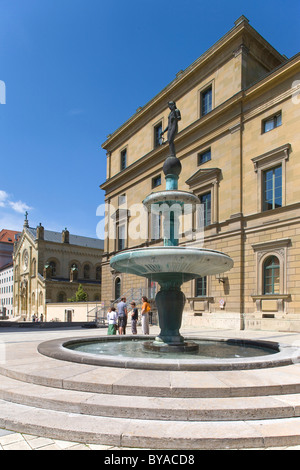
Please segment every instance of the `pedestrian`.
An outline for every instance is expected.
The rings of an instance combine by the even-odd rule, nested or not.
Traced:
[[[142,333],[145,335],[149,335],[149,313],[151,309],[150,305],[146,296],[143,296],[142,299],[143,304],[142,305],[141,316],[142,314]]]
[[[131,302],[132,311],[131,312],[131,325],[132,333],[133,335],[137,334],[137,329],[138,313],[138,309],[136,308],[136,304],[135,302]]]
[[[117,327],[117,321],[118,319],[116,310],[114,307],[110,307],[107,314],[108,327],[108,331],[107,334],[110,335],[116,335]]]
[[[127,310],[126,298],[124,297],[122,297],[120,302],[117,305],[118,325],[119,334],[121,335],[125,335],[126,334],[127,316],[128,315]]]

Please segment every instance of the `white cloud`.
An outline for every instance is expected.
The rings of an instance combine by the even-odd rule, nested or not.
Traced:
[[[8,195],[5,191],[1,190],[0,191],[0,207],[5,207],[5,202],[8,198]]]
[[[7,209],[11,209],[15,212],[19,213],[20,214],[24,214],[26,210],[27,211],[31,209],[33,209],[24,202],[19,200],[20,201],[13,201],[10,194],[3,190],[0,190],[0,207]]]
[[[9,206],[16,212],[23,214],[28,210],[32,208],[25,203],[21,201],[14,202],[10,201],[8,201]]]

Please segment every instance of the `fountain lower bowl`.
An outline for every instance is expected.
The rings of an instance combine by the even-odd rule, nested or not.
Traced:
[[[135,336],[107,336],[109,337],[73,338],[62,338],[41,343],[38,347],[38,351],[43,355],[60,360],[96,366],[113,367],[117,368],[183,371],[243,370],[276,367],[293,364],[300,361],[300,348],[275,342],[243,339],[243,340],[228,338],[229,339],[186,337],[185,341],[204,341],[209,345],[213,342],[218,342],[226,351],[228,347],[234,345],[257,348],[256,356],[244,357],[208,358],[192,359],[191,353],[178,353],[175,357],[171,357],[167,354],[163,353],[158,357],[159,352],[155,352],[156,357],[152,357],[143,350],[137,358],[135,353],[129,356],[119,354],[117,344],[128,344],[155,340],[155,337]],[[97,344],[95,343],[110,344],[114,352],[110,354],[95,354],[79,351],[78,346],[84,344]]]

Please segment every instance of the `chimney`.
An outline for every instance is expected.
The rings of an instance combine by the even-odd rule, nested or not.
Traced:
[[[65,229],[62,233],[62,243],[69,243],[69,232],[66,227]]]
[[[40,240],[44,240],[44,228],[41,223],[40,224],[37,228],[37,239]]]

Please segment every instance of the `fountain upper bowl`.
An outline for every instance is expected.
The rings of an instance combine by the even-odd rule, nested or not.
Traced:
[[[157,282],[168,279],[171,281],[180,279],[183,282],[208,275],[213,275],[223,273],[229,270],[233,267],[233,260],[227,255],[221,252],[217,251],[194,247],[161,246],[152,248],[147,247],[123,251],[114,256],[110,262],[111,267],[117,271],[145,277]]]

